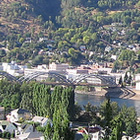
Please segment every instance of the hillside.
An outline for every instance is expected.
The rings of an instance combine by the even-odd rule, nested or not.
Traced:
[[[52,20],[54,17],[55,16],[60,12],[58,10],[54,11],[51,9],[59,9],[59,7],[60,3],[57,7],[58,8],[54,7],[57,6],[50,1],[41,0],[37,2],[38,1],[27,1],[26,3],[26,0],[25,1],[19,0],[1,0],[0,3],[0,21],[1,25],[0,28],[1,34],[7,35],[10,33],[24,34],[30,32],[31,32],[31,30],[35,29],[37,33],[38,33],[44,29],[41,27],[43,23],[42,21],[44,20],[44,21],[49,19],[50,16]]]
[[[78,65],[82,63],[87,63],[90,61],[98,61],[106,62],[115,61],[110,59],[112,54],[117,55],[127,46],[130,45],[140,44],[140,4],[139,0],[121,0],[117,1],[113,0],[57,0],[54,1],[50,0],[0,0],[0,46],[7,49],[0,50],[0,61],[8,61],[14,60],[20,63],[26,63],[31,62],[30,65],[35,65],[44,63],[47,64],[53,61],[57,61],[61,63],[69,62],[71,66],[72,65]],[[48,54],[48,45],[51,45],[53,51],[52,55]],[[105,52],[105,48],[109,45],[112,47],[110,52]],[[86,47],[86,52],[81,51],[79,48],[81,45]],[[48,39],[48,41],[39,41],[40,38]],[[121,51],[117,43],[122,43]],[[90,56],[89,54],[92,50],[92,55]],[[44,52],[40,55],[40,51]],[[30,41],[25,40],[28,38]],[[138,56],[137,52],[135,55]],[[137,57],[134,58],[137,60]],[[116,42],[115,44],[112,42]],[[52,44],[51,39],[53,42]]]
[[[93,1],[81,0],[74,0],[76,1],[71,0],[67,1],[68,0],[61,0],[63,1],[57,0],[54,1],[48,0],[0,0],[0,21],[1,25],[0,29],[2,34],[6,35],[13,32],[18,33],[25,33],[30,32],[35,28],[38,33],[44,29],[43,25],[46,21],[51,20],[55,23],[57,22],[62,25],[59,26],[65,26],[67,27],[73,23],[69,23],[74,21],[74,24],[79,24],[79,20],[78,20],[82,15],[76,15],[79,13],[83,14],[82,18],[86,18],[84,14],[95,14],[94,12],[96,8],[101,9],[105,12],[106,11],[110,11],[111,14],[112,12],[111,11],[115,9],[117,12],[117,8],[119,5],[119,10],[123,10],[124,12],[124,6],[125,8],[126,9],[131,8],[129,9],[134,9],[136,4],[137,4],[138,0],[133,0],[133,2],[132,2],[128,0],[127,1],[128,4],[121,4],[125,1],[121,0],[121,3],[113,2],[113,0],[112,0],[110,4],[108,0],[104,1],[100,0]],[[78,26],[82,26],[82,24],[88,24],[83,22]],[[75,12],[75,15],[71,14],[72,11]],[[84,21],[88,22],[88,19]],[[58,19],[57,21],[54,19]]]

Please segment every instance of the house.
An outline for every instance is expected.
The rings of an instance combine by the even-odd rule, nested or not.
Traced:
[[[52,51],[52,44],[48,44],[47,47],[49,51]]]
[[[105,133],[100,126],[89,126],[91,127],[81,128],[77,133],[86,135],[84,134],[89,135],[90,135],[91,139],[92,140],[99,140],[104,137],[104,133]]]
[[[7,132],[11,133],[11,134],[15,132],[16,128],[17,129],[15,125],[5,120],[1,120],[3,121],[0,121],[0,131],[3,132]]]
[[[81,50],[82,52],[86,50],[86,46],[82,45],[78,48],[80,48],[80,52]]]
[[[28,110],[23,109],[19,108],[21,109],[16,109],[12,111],[11,112],[8,116],[7,114],[7,119],[11,122],[19,122],[20,121],[27,120],[31,119],[32,115]]]
[[[122,140],[132,140],[132,137],[128,136],[125,136],[125,134],[122,138]],[[136,140],[135,138],[134,140]],[[137,140],[138,140],[138,139],[137,138]]]
[[[28,132],[30,133],[25,133],[17,136],[17,139],[20,140],[44,140],[44,137],[42,133],[38,132]]]
[[[132,49],[136,47],[133,45],[128,45],[128,48]]]
[[[112,47],[110,46],[106,46],[105,51],[106,52],[110,52],[112,49]]]
[[[40,37],[38,42],[47,41],[48,41],[48,38],[46,37]]]
[[[117,55],[111,55],[111,59],[116,60],[117,60]]]
[[[43,127],[47,125],[47,123],[50,123],[52,126],[52,123],[50,119],[48,118],[38,116],[34,116],[36,117],[33,117],[32,121],[36,123],[38,123]]]
[[[45,52],[42,48],[38,53],[38,55],[44,55],[45,53]]]
[[[32,41],[33,40],[29,37],[26,38],[24,43],[31,43]]]
[[[15,135],[16,137],[21,134],[32,132],[36,131],[35,130],[34,126],[30,124],[20,124],[22,125],[18,125],[16,132],[15,130]]]

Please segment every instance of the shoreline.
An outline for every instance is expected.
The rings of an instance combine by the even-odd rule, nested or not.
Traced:
[[[75,92],[79,94],[93,95],[103,97],[117,98],[124,99],[136,100],[140,100],[140,91],[134,89],[132,90],[131,88],[131,90],[127,88],[122,88],[118,87],[116,88],[103,89],[100,91],[91,91],[89,92],[76,90]]]

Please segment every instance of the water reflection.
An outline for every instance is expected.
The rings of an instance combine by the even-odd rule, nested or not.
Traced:
[[[82,106],[87,104],[89,102],[93,105],[99,106],[105,99],[105,97],[96,96],[94,95],[78,94],[76,92],[75,97],[75,101],[79,103],[78,104]],[[124,99],[115,98],[111,98],[111,101],[113,101],[117,102],[119,106],[126,105],[128,107],[134,107],[136,109],[137,113],[137,114],[140,118],[140,101],[136,100]]]

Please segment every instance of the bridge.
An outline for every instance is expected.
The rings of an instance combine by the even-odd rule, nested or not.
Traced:
[[[51,71],[47,72],[36,72],[23,76],[19,78],[16,77],[11,75],[6,72],[2,71],[0,71],[0,75],[1,75],[7,78],[8,80],[17,82],[21,84],[24,82],[28,82],[42,75],[47,75],[47,77],[52,77],[56,79],[56,82],[45,82],[46,84],[55,85],[62,85],[79,86],[77,85],[86,86],[103,86],[112,87],[116,87],[117,85],[115,81],[115,78],[112,76],[105,75],[93,74],[83,74],[79,76],[78,76],[74,79],[69,79],[65,77],[67,76],[54,72]],[[94,79],[97,79],[101,81],[100,83],[95,82]],[[93,82],[88,82],[89,79],[93,80],[91,81]],[[87,82],[84,82],[85,81]]]

